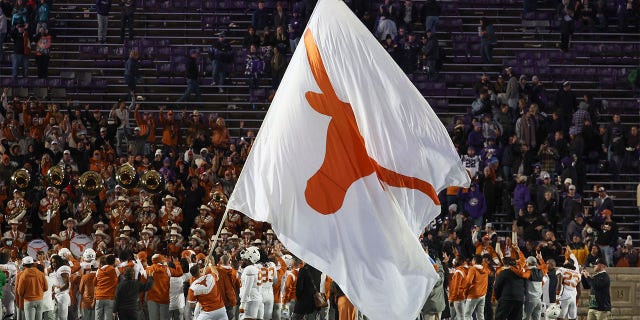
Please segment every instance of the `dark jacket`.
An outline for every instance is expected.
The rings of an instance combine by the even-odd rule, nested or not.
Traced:
[[[603,271],[594,275],[591,277],[582,277],[587,281],[590,288],[589,305],[589,309],[592,309],[600,311],[611,311],[610,286],[610,278],[607,272]]]
[[[198,70],[197,59],[192,57],[189,57],[186,64],[186,78],[188,79],[197,80],[198,78]]]
[[[548,278],[549,284],[547,288],[549,297],[550,303],[555,303],[556,301],[556,296],[555,291],[557,287],[557,284],[558,278],[554,276],[549,276]],[[554,267],[553,269],[549,269],[547,274],[550,275],[554,275],[556,274],[556,270]]]
[[[152,276],[148,276],[148,282],[142,283],[137,280],[123,280],[118,283],[116,290],[114,310],[119,312],[133,310],[138,310],[138,305],[139,294],[146,291],[150,290],[154,284],[154,280]]]
[[[125,68],[124,77],[127,82],[133,81],[137,80],[136,79],[139,75],[139,63],[138,59],[129,58],[126,62],[125,64]]]
[[[299,270],[296,286],[296,301],[294,309],[294,313],[299,314],[309,314],[319,310],[314,304],[313,295],[317,292],[316,288],[320,290],[321,272],[307,263],[304,267]]]
[[[121,11],[123,15],[131,15],[135,13],[136,9],[136,1],[132,0],[122,0],[120,4],[121,8]]]
[[[509,269],[506,269],[499,273],[496,279],[494,287],[494,294],[496,299],[506,301],[516,301],[525,302],[525,279],[518,277],[514,272]]]
[[[96,10],[97,14],[104,16],[109,15],[109,14],[111,7],[111,0],[97,0],[96,3]]]

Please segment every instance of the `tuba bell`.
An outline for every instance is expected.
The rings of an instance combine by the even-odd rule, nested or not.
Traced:
[[[91,170],[82,174],[79,179],[78,184],[78,188],[83,194],[88,195],[94,197],[98,195],[102,191],[103,187],[103,180],[99,173],[95,171]]]
[[[165,183],[164,178],[158,171],[154,170],[148,170],[142,175],[140,183],[142,188],[149,192],[154,194],[161,192],[164,188]]]
[[[14,187],[15,188],[22,192],[26,191],[32,187],[32,182],[30,173],[25,169],[23,168],[17,170],[12,174],[11,178],[11,182]]]
[[[222,192],[220,191],[216,191],[214,193],[213,192],[212,201],[225,205],[226,205],[228,200],[226,195]]]
[[[47,181],[49,185],[58,189],[64,188],[69,182],[69,178],[65,171],[64,166],[60,165],[55,165],[50,168],[47,173]]]
[[[131,189],[137,187],[139,180],[139,176],[134,167],[130,163],[125,163],[118,168],[116,172],[115,178],[117,183],[121,186],[126,189]]]

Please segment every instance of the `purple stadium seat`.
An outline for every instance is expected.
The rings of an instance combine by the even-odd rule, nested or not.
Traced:
[[[174,57],[181,56],[186,57],[187,55],[187,48],[185,47],[172,47],[172,54]]]
[[[175,64],[182,64],[186,63],[187,59],[187,57],[182,55],[178,55],[180,56],[175,56],[171,58],[171,62]]]
[[[447,88],[446,93],[447,96],[451,96],[456,97],[460,94],[460,89],[458,88]]]
[[[62,87],[62,82],[60,78],[56,77],[57,78],[51,78],[47,79],[47,86],[53,88],[57,88]]]
[[[175,8],[182,9],[180,8],[185,8],[186,4],[187,3],[183,0],[172,0],[171,3],[172,7]]]
[[[201,21],[202,27],[203,30],[208,29],[212,29],[216,28],[217,24],[217,16],[203,16]]]
[[[158,64],[156,68],[158,74],[159,73],[171,73],[173,70],[172,66],[174,65],[170,63],[160,63],[162,64]]]
[[[474,97],[475,95],[475,90],[474,92],[473,88],[468,88],[466,87],[461,89],[460,96],[470,97]]]
[[[236,9],[240,9],[244,10],[247,9],[247,5],[245,1],[243,0],[232,0],[230,4],[230,8]],[[254,2],[250,2],[250,4],[252,3]]]
[[[156,56],[168,57],[171,56],[171,47],[166,46],[162,46],[156,50]]]

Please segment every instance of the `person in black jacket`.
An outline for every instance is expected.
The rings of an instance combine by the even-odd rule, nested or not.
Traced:
[[[495,314],[495,320],[501,320],[522,319],[523,307],[525,295],[525,280],[516,274],[512,269],[516,269],[516,262],[513,258],[505,257],[503,262],[507,268],[501,271],[497,276],[494,286],[494,294],[498,302]]]
[[[218,41],[215,42],[210,49],[209,54],[212,64],[212,85],[217,85],[220,93],[224,92],[223,88],[226,76],[229,71],[233,57],[233,51],[229,42],[225,38],[224,31],[218,34]]]
[[[186,72],[187,88],[185,92],[176,102],[180,102],[186,100],[193,92],[196,96],[197,101],[201,101],[201,95],[200,86],[198,80],[199,76],[198,71],[197,58],[199,54],[198,49],[192,49],[190,52],[190,56],[186,64]]]
[[[557,287],[557,284],[558,278],[552,276],[547,278],[549,282],[547,287],[549,300],[549,305],[554,303],[556,302],[556,298],[555,291]],[[554,259],[549,259],[546,261],[547,265],[547,274],[550,275],[555,275],[556,273],[556,260]]]
[[[594,269],[595,273],[592,277],[586,269],[582,271],[583,278],[590,288],[589,304],[588,319],[609,319],[611,312],[610,283],[611,283],[610,278],[606,271],[606,265],[604,260],[601,259],[596,262]]]
[[[313,297],[315,293],[319,291],[321,279],[321,272],[309,264],[305,264],[299,271],[298,278],[296,284],[296,302],[294,308],[294,312],[291,320],[316,319],[320,309],[315,306]]]
[[[115,309],[118,315],[118,319],[123,320],[135,320],[138,316],[138,302],[140,292],[145,292],[151,289],[154,283],[152,272],[148,274],[148,282],[144,283],[139,282],[138,280],[134,278],[134,272],[133,268],[126,268],[124,272],[124,279],[118,283],[116,290],[114,311]]]

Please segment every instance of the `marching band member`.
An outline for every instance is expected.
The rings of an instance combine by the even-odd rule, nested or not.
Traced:
[[[247,248],[251,246],[252,246],[253,242],[253,239],[252,239],[255,234],[255,232],[249,229],[246,229],[241,233],[242,239],[241,243],[242,247]]]
[[[49,239],[50,245],[50,249],[54,250],[56,252],[63,248],[62,243],[63,239],[57,234],[53,234],[49,236],[46,237]]]
[[[203,241],[197,233],[194,234],[193,233],[189,239],[189,243],[187,247],[188,250],[192,250],[193,251],[197,254],[203,252],[204,252]]]
[[[96,230],[96,232],[94,232],[93,237],[94,241],[93,248],[96,252],[96,257],[101,257],[111,252],[110,250],[109,241],[107,240],[109,236],[101,230]]]
[[[215,220],[211,213],[211,208],[205,205],[201,205],[199,209],[199,215],[195,217],[194,222],[195,226],[198,228],[204,229],[207,235],[215,235]]]
[[[106,216],[110,219],[109,224],[114,238],[120,234],[120,229],[124,227],[124,226],[133,222],[133,218],[131,212],[131,210],[128,205],[128,200],[123,196],[119,196],[117,199],[117,206],[111,210],[111,212]]]
[[[170,195],[166,195],[163,199],[164,205],[159,209],[158,214],[163,230],[167,230],[167,228],[173,224],[178,224],[183,222],[183,217],[182,208],[175,206],[176,198]]]
[[[8,223],[11,229],[5,232],[2,237],[3,247],[8,249],[11,251],[15,250],[16,253],[25,251],[27,246],[26,237],[25,233],[19,230],[20,226],[20,222],[16,220],[9,220]]]
[[[158,248],[159,243],[163,240],[161,237],[161,236],[155,234],[158,232],[158,228],[155,225],[149,224],[144,228],[148,230],[152,233],[152,236],[150,238],[156,249],[157,248]]]
[[[13,220],[19,222],[19,230],[23,232],[26,231],[28,219],[24,219],[27,213],[27,209],[30,208],[29,202],[24,199],[24,193],[17,189],[14,189],[13,194],[13,199],[8,201],[5,209],[6,211],[6,216],[5,220],[9,221]]]
[[[169,256],[174,257],[179,257],[180,253],[183,249],[184,245],[183,238],[182,233],[181,235],[182,228],[175,224],[170,227],[169,239],[167,247],[167,252]]]
[[[59,191],[55,188],[49,186],[46,190],[46,197],[40,201],[39,213],[39,217],[43,222],[43,234],[58,234],[60,231],[61,222],[60,211],[60,200]]]
[[[116,239],[116,245],[113,252],[118,257],[120,256],[122,252],[125,252],[133,250],[132,249],[130,245],[129,238],[128,236],[124,234],[120,234]]]
[[[98,221],[100,222],[94,224],[93,227],[94,230],[98,231],[98,230],[102,232],[103,233],[105,238],[103,240],[108,241],[106,242],[111,243],[111,236],[108,235],[107,230],[109,226],[103,222],[102,221]],[[95,242],[95,238],[94,236],[94,240]]]
[[[91,221],[94,213],[97,213],[97,207],[95,203],[89,195],[82,195],[82,199],[78,204],[76,208],[75,215],[77,222],[76,226],[80,234],[90,235],[93,230]]]
[[[75,233],[74,228],[78,222],[74,219],[72,218],[68,218],[63,221],[63,224],[66,226],[66,230],[60,232],[59,235],[62,240],[62,246],[65,248],[69,249],[70,247],[71,240],[76,236],[76,231]]]
[[[133,230],[130,226],[126,225],[121,229],[121,233],[128,237],[128,244],[131,249],[132,247],[132,249],[137,247],[137,240],[133,235]]]
[[[144,228],[140,233],[141,240],[137,242],[137,251],[143,251],[147,253],[147,255],[151,255],[154,253],[155,249],[155,244],[151,238],[153,234],[151,230],[147,228]]]
[[[142,228],[148,225],[152,225],[156,224],[157,220],[157,216],[155,212],[155,207],[151,201],[144,201],[142,206],[136,211],[136,222],[139,227]]]

